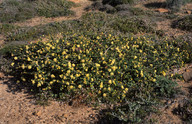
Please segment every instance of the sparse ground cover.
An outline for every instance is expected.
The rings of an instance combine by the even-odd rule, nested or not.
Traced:
[[[182,87],[185,83],[179,84],[177,79],[182,79],[181,73],[174,71],[186,64],[192,62],[192,52],[190,18],[190,7],[183,9],[185,5],[190,6],[190,1],[184,1],[180,3],[176,0],[174,2],[168,1],[133,1],[129,0],[121,1],[112,0],[96,1],[91,5],[81,9],[80,16],[62,20],[56,22],[48,21],[42,25],[28,26],[13,22],[23,21],[38,16],[53,17],[71,15],[71,10],[75,10],[83,4],[75,5],[72,3],[64,0],[52,1],[43,1],[39,0],[31,1],[22,1],[11,0],[2,2],[2,13],[5,12],[5,6],[15,6],[19,11],[18,16],[10,18],[4,14],[6,20],[1,20],[0,29],[0,35],[4,36],[5,46],[1,46],[0,53],[1,60],[0,63],[1,71],[10,75],[14,76],[13,83],[16,86],[27,87],[31,93],[36,94],[36,103],[44,105],[51,99],[59,100],[73,106],[79,106],[83,104],[96,106],[98,115],[96,115],[93,110],[89,110],[96,116],[91,115],[88,120],[98,123],[162,123],[191,121],[191,104],[189,96],[190,92],[185,93]],[[64,114],[51,117],[55,122],[59,123],[64,121],[78,123],[82,121],[67,120],[63,118],[76,119],[65,115]],[[25,8],[19,9],[23,5],[27,5],[24,7],[31,7],[29,3],[35,5],[31,10],[35,15],[29,15],[27,10],[26,15],[22,13]],[[162,117],[167,119],[165,111],[174,120],[161,121]],[[180,10],[176,13],[172,13],[176,4],[179,4]],[[33,115],[41,117],[41,113],[42,110],[32,113]],[[173,105],[179,104],[172,108],[166,108],[172,106],[172,101],[174,99]],[[44,39],[44,37],[51,37],[47,39],[39,42],[39,39]],[[35,43],[30,43],[31,40],[37,40]],[[61,38],[54,38],[59,34]],[[50,3],[53,9],[48,8]],[[48,118],[45,123],[51,122]],[[86,1],[80,0],[78,1],[85,3]],[[185,36],[179,35],[185,32]],[[186,103],[180,101],[186,99]],[[37,122],[33,119],[29,122]],[[31,119],[23,119],[27,122]],[[82,12],[87,13],[81,16]],[[162,116],[156,117],[159,113]],[[162,6],[164,10],[160,11]],[[75,7],[70,10],[73,5]],[[163,108],[163,111],[158,108]],[[160,26],[161,23],[165,25]],[[171,28],[172,25],[175,29]],[[71,113],[66,115],[72,115]]]
[[[0,20],[1,24],[2,22],[11,23],[9,22],[23,21],[32,18],[36,16],[55,17],[61,16],[65,16],[73,14],[73,12],[69,10],[74,4],[74,3],[64,0],[36,0],[32,1],[24,0],[7,0],[0,3],[0,13],[1,15]]]

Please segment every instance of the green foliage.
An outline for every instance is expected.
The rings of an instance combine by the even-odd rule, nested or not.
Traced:
[[[11,24],[0,24],[0,34],[8,34],[6,33],[13,31],[11,30],[15,30],[19,28],[18,26],[15,26]]]
[[[67,16],[75,13],[69,10],[74,4],[71,2],[69,2],[65,0],[41,0],[36,3],[37,5],[37,12],[39,16],[52,17],[63,16]]]
[[[124,17],[116,15],[107,15],[106,13],[100,12],[91,12],[93,13],[88,13],[82,16],[80,20],[67,21],[50,23],[50,24],[43,25],[32,27],[27,27],[19,28],[10,32],[6,35],[6,41],[29,40],[36,39],[40,36],[45,35],[53,35],[60,32],[74,31],[75,28],[77,30],[74,32],[78,32],[86,34],[90,34],[96,32],[119,34],[124,35],[122,34],[130,35],[126,33],[134,33],[134,34],[146,32],[155,33],[154,29],[152,28],[156,26],[148,19],[144,19],[139,17],[138,18],[132,17]]]
[[[53,17],[60,16],[65,16],[73,14],[73,12],[69,10],[70,8],[73,4],[72,2],[69,2],[65,0],[41,0],[33,1],[19,0],[21,1],[15,0],[5,0],[7,1],[3,1],[0,5],[0,22],[5,22],[7,23],[21,21],[29,19],[34,17],[37,16]]]
[[[181,7],[183,5],[187,3],[188,3],[192,2],[192,0],[166,0],[167,6],[167,7],[171,9],[175,12],[179,10]]]
[[[11,67],[10,65],[12,62],[11,57],[11,53],[13,53],[15,49],[17,49],[23,45],[27,43],[21,42],[16,42],[14,43],[10,43],[3,46],[2,47],[0,50],[0,71],[5,72],[3,73],[8,73],[12,71],[10,68]]]
[[[92,103],[102,102],[108,105],[112,105],[115,107],[109,110],[109,114],[113,118],[117,118],[126,122],[140,122],[144,118],[147,113],[151,111],[152,105],[156,102],[155,98],[160,96],[167,97],[174,93],[175,83],[165,78],[159,78],[158,75],[167,76],[166,71],[174,65],[180,65],[184,64],[184,60],[188,60],[192,50],[187,51],[184,47],[181,49],[176,41],[153,41],[144,37],[135,39],[125,37],[113,36],[110,34],[106,35],[102,33],[93,35],[74,34],[68,33],[63,39],[53,40],[45,42],[40,42],[24,46],[14,50],[11,58],[13,62],[11,64],[12,73],[18,81],[16,82],[22,82],[27,85],[32,86],[32,90],[37,92],[44,93],[48,96],[52,96],[63,99],[70,99],[80,94],[87,96],[86,99],[92,100]],[[188,45],[185,41],[182,43]]]
[[[192,32],[192,15],[187,15],[189,16],[186,16],[177,20],[172,23],[172,27],[176,28],[180,28],[180,29]]]
[[[155,95],[159,97],[169,97],[169,98],[174,96],[174,94],[175,94],[179,91],[175,88],[177,87],[177,83],[176,82],[169,79],[165,77],[159,76],[161,77],[157,77],[157,81],[155,82],[153,87],[154,89]]]
[[[127,102],[123,105],[116,106],[111,109],[106,110],[102,113],[104,113],[103,118],[109,122],[113,124],[120,123],[124,124],[129,123],[146,123],[145,117],[150,113],[153,113],[157,111],[153,106],[157,104],[158,103],[152,102],[155,100],[150,99],[150,97],[148,98],[144,98],[146,99],[141,98],[137,98],[137,101],[136,99],[132,101],[125,101]]]
[[[151,26],[141,19],[137,18],[116,18],[115,22],[111,24],[113,25],[110,25],[116,30],[118,30],[125,33],[126,32],[130,32],[136,34],[140,32],[153,32],[154,30]]]

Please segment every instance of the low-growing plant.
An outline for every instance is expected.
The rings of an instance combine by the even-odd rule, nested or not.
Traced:
[[[177,86],[177,82],[171,80],[165,77],[159,76],[161,77],[157,77],[157,81],[154,83],[154,87],[153,85],[155,95],[159,97],[165,97],[169,98],[171,97],[173,98],[175,94],[177,94],[179,89],[177,89],[178,85]]]
[[[38,15],[40,16],[51,17],[66,16],[74,14],[74,12],[73,12],[70,10],[69,10],[74,4],[74,3],[64,0],[40,0],[36,2],[37,10]]]
[[[15,30],[19,28],[18,26],[15,26],[11,24],[0,24],[0,34],[8,34],[6,33],[13,31],[11,30]]]
[[[130,35],[127,33],[134,33],[134,34],[146,32],[155,33],[153,27],[155,27],[154,23],[148,19],[146,19],[139,17],[138,18],[132,17],[124,17],[116,15],[109,15],[103,12],[92,12],[86,14],[82,16],[80,20],[67,21],[50,23],[49,24],[32,27],[22,27],[7,33],[6,37],[6,41],[29,40],[36,39],[41,36],[44,35],[52,35],[56,34],[60,32],[74,31],[75,28],[77,33],[78,32],[86,34],[94,34],[94,32],[118,34],[125,35],[123,34]]]
[[[144,21],[142,19],[136,18],[116,18],[114,22],[115,23],[112,23],[111,27],[115,29],[116,30],[118,30],[125,33],[128,32],[130,32],[136,34],[140,32],[153,32],[154,30],[153,28]]]
[[[38,0],[32,1],[20,0],[7,0],[0,3],[0,22],[4,22],[9,23],[13,22],[22,21],[32,18],[36,16],[54,17],[61,16],[65,16],[70,15],[75,13],[70,10],[69,10],[74,4],[74,3],[64,0]]]
[[[175,12],[179,10],[182,6],[183,5],[187,3],[188,3],[192,2],[192,0],[166,0],[167,7],[171,9]]]
[[[45,92],[50,96],[52,96],[63,99],[70,99],[79,94],[87,95],[86,99],[93,101],[91,103],[101,102],[115,107],[115,111],[114,116],[125,121],[131,122],[140,121],[143,117],[146,109],[143,108],[155,102],[154,98],[155,98],[154,94],[158,96],[157,92],[161,91],[160,95],[168,96],[173,92],[167,89],[168,85],[174,87],[170,81],[164,80],[158,81],[157,75],[161,75],[166,76],[166,71],[174,65],[183,65],[185,60],[190,59],[188,55],[192,52],[179,47],[177,41],[153,41],[144,37],[135,39],[133,38],[122,37],[102,34],[91,35],[73,34],[68,33],[63,39],[53,40],[45,42],[40,42],[24,46],[14,50],[11,58],[13,62],[11,64],[12,73],[17,80],[34,88],[31,89],[41,93]],[[188,45],[185,41],[182,43]],[[132,102],[133,106],[128,103]],[[125,113],[130,112],[128,115]]]
[[[187,15],[189,16],[186,16],[177,20],[172,23],[172,27],[175,28],[180,28],[180,29],[192,32],[192,15]]]
[[[28,44],[24,42],[16,42],[14,43],[10,43],[3,46],[2,47],[1,49],[0,47],[0,71],[6,73],[12,72],[11,71],[10,65],[12,62],[11,57],[11,53],[15,52],[14,51],[14,49],[16,49],[25,44]]]

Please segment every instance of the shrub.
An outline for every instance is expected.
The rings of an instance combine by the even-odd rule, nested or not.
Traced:
[[[177,20],[172,23],[172,27],[175,28],[180,28],[180,29],[192,32],[192,15],[187,15],[189,16],[186,16]]]
[[[44,42],[40,42],[18,48],[12,54],[12,73],[18,81],[33,87],[32,90],[40,92],[45,92],[56,97],[66,99],[72,98],[80,94],[87,97],[84,99],[91,99],[93,103],[100,101],[109,105],[113,105],[115,108],[115,116],[119,118],[122,117],[124,121],[131,122],[135,122],[135,117],[139,122],[145,114],[145,110],[150,109],[151,104],[155,102],[150,96],[154,97],[159,95],[157,92],[161,91],[160,95],[166,96],[172,93],[167,87],[172,88],[172,82],[165,80],[158,80],[157,76],[160,75],[167,76],[166,71],[174,65],[182,65],[184,61],[190,59],[188,55],[192,52],[179,47],[178,42],[174,41],[169,42],[165,41],[156,42],[144,37],[135,39],[134,38],[118,37],[110,35],[99,34],[93,35],[69,34],[62,39],[54,40]],[[183,44],[187,44],[185,41]],[[128,115],[127,112],[131,112]]]
[[[1,47],[3,48],[0,48],[0,71],[6,73],[12,72],[11,71],[10,65],[12,62],[11,57],[11,53],[15,52],[14,51],[14,49],[16,49],[20,47],[25,44],[25,45],[28,43],[24,42],[13,42],[8,44],[7,44]]]
[[[161,97],[167,97],[169,98],[174,97],[174,93],[175,94],[179,91],[175,88],[177,87],[177,83],[167,78],[163,77],[159,76],[161,77],[157,77],[157,82],[155,82],[154,87],[153,85],[154,91],[156,96]]]
[[[74,12],[73,12],[70,10],[69,10],[74,4],[71,2],[65,1],[67,0],[38,0],[40,1],[36,2],[37,10],[37,12],[39,16],[52,17],[62,16],[66,16],[74,14]]]
[[[33,5],[24,1],[20,2],[22,1],[14,0],[9,0],[2,2],[0,5],[1,10],[0,13],[1,17],[0,15],[0,22],[4,22],[8,23],[18,21],[20,21],[32,18],[33,17],[37,14],[36,13],[35,9]]]
[[[130,9],[130,5],[128,4],[120,4],[122,5],[118,5],[115,7],[117,10],[118,11],[125,11]]]
[[[153,32],[154,30],[151,26],[146,23],[146,21],[141,20],[143,19],[132,17],[134,18],[116,18],[114,22],[112,23],[111,27],[115,29],[116,30],[118,30],[125,33],[128,32],[130,32],[136,34],[140,32]]]
[[[174,11],[176,11],[180,9],[182,5],[186,4],[187,3],[192,2],[192,0],[167,0],[166,3],[167,3],[167,7],[173,10]]]
[[[6,0],[0,4],[1,11],[0,12],[0,22],[4,22],[8,23],[13,22],[26,20],[34,17],[37,16],[53,17],[60,16],[64,16],[73,14],[73,12],[68,9],[74,4],[72,2],[68,2],[65,0],[38,0],[33,1],[19,0],[21,1],[15,0]]]
[[[78,84],[69,84],[77,88],[77,86],[75,85],[79,84],[86,89],[93,88],[92,90],[102,90],[101,93],[108,92],[103,89],[95,89],[101,86],[107,88],[108,85],[114,86],[118,86],[114,89],[124,86],[125,87],[121,89],[126,89],[126,87],[134,87],[139,84],[134,84],[134,82],[141,82],[149,84],[155,80],[155,74],[164,74],[166,69],[170,66],[178,63],[182,64],[182,56],[187,58],[189,53],[186,51],[179,50],[179,48],[171,46],[174,45],[165,41],[161,44],[155,45],[155,42],[142,39],[132,39],[116,38],[111,36],[99,35],[101,36],[92,37],[92,39],[83,36],[79,36],[73,35],[69,39],[63,40],[51,41],[43,43],[41,42],[24,47],[19,50],[18,54],[13,54],[14,64],[13,69],[15,68],[17,72],[30,71],[25,74],[29,76],[29,82],[31,77],[34,86],[36,86],[40,89],[44,87],[48,89],[55,85],[61,85],[65,86],[72,81]],[[127,84],[128,80],[135,85],[130,86]],[[64,85],[62,82],[63,76],[67,76],[65,80]],[[69,73],[77,76],[75,79],[69,75]],[[88,84],[92,82],[90,81],[97,82],[96,84]],[[123,76],[121,77],[117,77],[114,74]],[[69,92],[65,87],[60,91],[67,90]],[[99,55],[94,51],[98,51],[100,51]],[[109,84],[104,84],[104,82],[108,82],[109,80]],[[176,56],[176,58],[172,58],[171,56]],[[146,78],[141,78],[146,75]],[[154,67],[152,68],[146,69],[149,67]],[[120,39],[123,42],[119,42]],[[21,75],[18,72],[17,75]],[[168,50],[168,45],[170,47]],[[110,77],[112,82],[110,82]],[[61,89],[56,89],[59,91]],[[128,46],[132,46],[131,48]],[[138,56],[142,56],[141,58]],[[35,73],[31,73],[32,71]],[[143,68],[148,67],[145,69]],[[117,84],[115,83],[120,82]]]
[[[11,30],[15,30],[19,28],[18,26],[15,26],[11,24],[0,24],[0,34],[8,34],[6,33],[13,31]]]

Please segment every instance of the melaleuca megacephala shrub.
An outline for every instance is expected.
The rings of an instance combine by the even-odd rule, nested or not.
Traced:
[[[61,94],[65,95],[84,94],[94,96],[94,98],[109,102],[114,102],[116,103],[131,99],[138,93],[143,93],[143,96],[152,93],[153,89],[152,85],[156,80],[157,75],[167,76],[166,71],[174,64],[180,65],[184,64],[184,60],[189,58],[191,51],[187,51],[178,47],[176,42],[169,42],[167,41],[157,42],[144,38],[138,38],[138,39],[122,37],[116,37],[109,35],[104,35],[104,34],[93,36],[79,35],[75,34],[71,36],[67,36],[62,39],[36,43],[19,48],[12,55],[13,62],[12,67],[14,75],[18,80],[32,86],[40,91],[48,91],[58,95]]]

